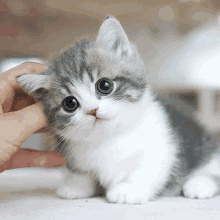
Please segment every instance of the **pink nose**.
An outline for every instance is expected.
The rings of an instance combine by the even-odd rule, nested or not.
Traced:
[[[96,115],[97,109],[94,109],[89,112],[86,114],[96,117]]]

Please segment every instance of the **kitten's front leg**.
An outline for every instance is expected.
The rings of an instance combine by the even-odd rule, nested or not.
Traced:
[[[66,199],[75,199],[88,198],[94,196],[96,192],[96,182],[92,175],[89,173],[70,173],[69,171],[68,178],[63,186],[59,187],[56,192],[57,196]]]
[[[198,175],[188,180],[183,187],[183,192],[186,197],[193,198],[204,199],[211,198],[216,195],[220,192],[220,185],[218,181],[214,177],[206,175],[207,176]]]
[[[149,201],[153,199],[165,184],[167,177],[166,179],[165,175],[160,176],[155,173],[151,176],[149,174],[147,175],[146,169],[141,168],[130,176],[127,180],[110,187],[107,191],[107,199],[108,201],[113,203],[128,204],[145,204]]]
[[[204,166],[200,167],[195,173],[191,174],[191,175],[185,183],[183,187],[183,192],[186,197],[193,198],[204,199],[211,198],[219,193],[220,193],[220,161],[219,163],[220,156],[218,152],[213,159],[207,164]]]
[[[149,197],[144,191],[144,187],[140,187],[140,185],[134,183],[124,182],[120,182],[122,183],[118,184],[113,187],[108,189],[107,194],[107,198],[108,202],[114,203],[125,204],[146,204],[148,201],[148,197]]]

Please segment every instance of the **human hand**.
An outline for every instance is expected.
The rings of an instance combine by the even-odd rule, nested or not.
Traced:
[[[16,76],[26,73],[34,73],[42,71],[46,69],[45,65],[34,63],[24,63],[24,64],[9,70],[0,75],[0,172],[9,169],[24,167],[47,166],[56,166],[64,164],[63,157],[54,152],[44,152],[27,149],[21,149],[20,146],[30,135],[36,132],[43,131],[47,124],[47,119],[43,112],[43,107],[40,103],[36,103],[33,98],[28,95],[20,88],[15,79]]]

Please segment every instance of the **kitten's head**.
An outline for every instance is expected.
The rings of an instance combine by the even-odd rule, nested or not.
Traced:
[[[143,64],[134,45],[130,43],[121,25],[114,17],[108,16],[104,21],[100,28],[97,38],[93,41],[82,41],[67,50],[54,60],[53,60],[47,71],[36,74],[25,74],[17,77],[18,84],[29,94],[35,97],[36,100],[42,102],[45,107],[45,112],[48,117],[49,124],[57,133],[61,134],[67,138],[81,138],[86,137],[99,128],[99,132],[107,127],[113,129],[118,126],[121,117],[133,117],[130,113],[140,101],[146,88],[146,75]],[[127,124],[130,119],[126,118]]]

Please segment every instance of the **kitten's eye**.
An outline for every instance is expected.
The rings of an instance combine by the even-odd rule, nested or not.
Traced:
[[[64,110],[70,113],[74,112],[79,106],[79,102],[77,100],[74,96],[68,96],[70,97],[66,97],[62,102],[62,106]]]
[[[111,93],[113,90],[114,86],[113,82],[109,79],[105,77],[104,77],[100,79],[96,82],[95,86],[96,88],[96,89],[99,93],[99,94],[103,95],[107,95]]]

